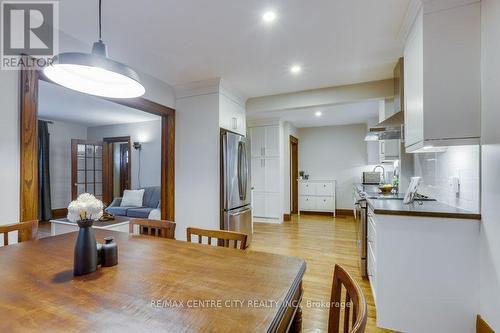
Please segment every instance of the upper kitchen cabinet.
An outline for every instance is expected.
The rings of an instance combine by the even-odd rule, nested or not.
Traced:
[[[246,135],[246,120],[245,107],[239,103],[230,98],[223,93],[219,94],[219,126],[224,129],[243,135]]]
[[[279,157],[280,153],[279,126],[260,126],[250,128],[251,146],[251,153],[252,157]]]
[[[415,152],[435,146],[447,146],[479,143],[480,133],[480,2],[476,1],[440,1],[424,2],[407,38],[404,52],[405,122],[405,146],[407,152]]]

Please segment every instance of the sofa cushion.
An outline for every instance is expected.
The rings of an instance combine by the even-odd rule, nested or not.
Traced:
[[[127,215],[128,217],[137,218],[148,218],[149,214],[153,209],[154,208],[144,207],[142,208],[132,208],[127,210]]]
[[[127,216],[127,211],[132,208],[136,208],[134,207],[126,207],[116,206],[114,207],[108,207],[104,210],[109,213],[116,216]]]
[[[144,194],[145,190],[143,189],[139,189],[141,190],[124,190],[124,192],[122,200],[120,206],[125,207],[131,206],[134,207],[141,207],[143,206]]]
[[[160,191],[160,187],[158,186],[151,186],[153,187],[148,187],[144,188],[143,205],[143,207],[156,208],[157,208],[160,202],[161,193]]]

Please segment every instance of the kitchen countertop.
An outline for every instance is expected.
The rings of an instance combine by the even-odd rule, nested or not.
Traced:
[[[375,214],[388,215],[399,215],[412,216],[431,217],[454,218],[481,220],[481,215],[445,204],[438,201],[430,200],[421,201],[417,200],[411,204],[403,204],[404,193],[382,194],[378,192],[378,185],[372,185],[354,184],[355,189],[366,193],[367,197],[367,201],[369,205],[373,210]],[[379,197],[377,198],[369,198],[371,197]]]
[[[481,215],[464,210],[435,201],[416,201],[411,204],[404,204],[403,200],[395,199],[372,199],[368,198],[367,200],[368,204],[373,210],[375,214],[390,215],[420,216],[423,217],[433,217],[452,218],[481,220]]]

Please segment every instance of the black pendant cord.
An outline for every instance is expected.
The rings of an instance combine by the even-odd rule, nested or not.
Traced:
[[[102,0],[99,0],[99,10],[98,8],[99,14],[98,18],[99,22],[99,41],[102,41],[102,29],[101,18],[101,14]]]

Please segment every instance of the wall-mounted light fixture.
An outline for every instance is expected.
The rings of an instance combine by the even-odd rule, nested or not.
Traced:
[[[143,143],[139,142],[135,141],[137,142],[133,142],[133,145],[134,149],[139,150],[143,149],[142,148],[142,144]]]

